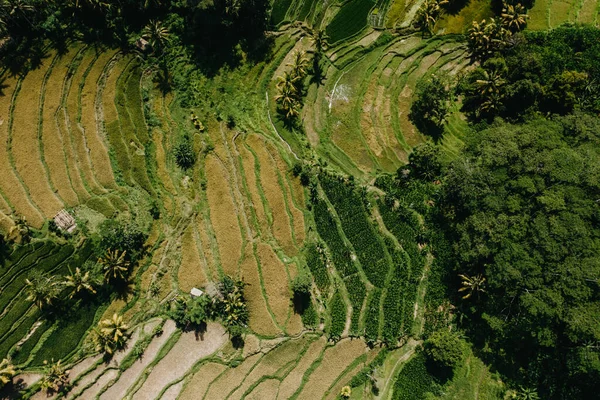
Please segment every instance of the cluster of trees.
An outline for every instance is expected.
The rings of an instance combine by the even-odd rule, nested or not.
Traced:
[[[564,26],[548,32],[528,32],[523,35],[519,34],[514,44],[490,55],[484,59],[482,65],[467,76],[458,86],[459,92],[464,95],[463,110],[474,120],[490,120],[498,116],[515,121],[522,120],[525,116],[537,113],[566,115],[577,109],[596,113],[600,112],[600,87],[597,82],[600,78],[600,31],[590,26]]]
[[[224,324],[231,338],[234,343],[239,343],[245,330],[246,330],[249,318],[249,314],[244,294],[245,283],[242,281],[234,281],[230,276],[224,276],[218,286],[219,293],[215,296],[211,296],[206,293],[198,297],[180,296],[172,303],[169,311],[169,315],[177,324],[181,328],[185,330],[192,329],[201,331],[205,329],[206,323],[209,320],[220,319]]]
[[[181,47],[188,49],[200,66],[217,67],[230,60],[235,54],[235,47],[240,46],[250,52],[258,51],[265,42],[264,33],[268,27],[268,17],[270,2],[266,0],[192,0],[188,1],[170,0],[165,1],[147,0],[0,0],[0,55],[10,53],[13,57],[2,60],[19,69],[31,56],[40,58],[44,45],[44,38],[59,48],[63,48],[69,39],[75,38],[128,47],[143,34],[157,57],[181,51]],[[166,46],[167,36],[176,46]]]
[[[459,307],[464,327],[477,345],[485,349],[483,354],[506,374],[526,387],[538,388],[544,398],[593,398],[600,388],[600,306],[600,207],[600,151],[597,144],[600,140],[600,119],[585,113],[549,120],[538,117],[519,126],[499,122],[471,136],[463,156],[451,164],[444,176],[444,189],[440,206],[449,240],[453,245],[453,254],[445,267],[454,270],[455,300]]]

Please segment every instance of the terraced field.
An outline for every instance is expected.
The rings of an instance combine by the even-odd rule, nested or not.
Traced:
[[[19,78],[5,75],[0,104],[0,159],[0,226],[6,232],[21,215],[36,232],[30,244],[12,249],[0,270],[0,354],[12,356],[29,388],[24,397],[44,398],[35,381],[45,360],[62,359],[69,365],[71,386],[64,398],[139,399],[288,399],[334,398],[377,355],[380,344],[396,347],[421,333],[415,305],[425,288],[426,252],[417,245],[421,224],[415,210],[397,210],[386,203],[380,190],[371,185],[373,176],[395,170],[406,163],[412,148],[425,140],[408,119],[411,98],[419,78],[436,73],[457,74],[469,65],[465,46],[453,37],[423,38],[372,29],[406,26],[416,11],[417,2],[393,1],[331,3],[303,0],[277,0],[271,19],[281,27],[269,61],[244,69],[222,72],[202,88],[202,95],[219,101],[184,107],[177,93],[163,93],[154,82],[156,70],[143,70],[138,59],[121,51],[73,43],[61,56],[49,51],[40,67]],[[71,210],[80,225],[92,233],[106,219],[132,221],[148,234],[146,257],[134,268],[130,293],[76,312],[64,321],[46,320],[24,296],[24,280],[34,268],[62,275],[90,258],[91,244],[77,236],[54,243],[47,240],[47,221],[63,208]],[[165,312],[174,297],[219,281],[225,274],[244,281],[250,317],[243,347],[233,347],[222,325],[210,322],[204,334],[179,330]],[[325,28],[332,42],[325,55],[323,83],[309,85],[301,118],[306,135],[289,130],[277,114],[274,98],[276,77],[286,69],[293,50],[312,48],[302,29],[286,23],[296,20]],[[124,315],[132,333],[125,349],[106,361],[91,350],[88,333],[98,321],[117,313]],[[313,277],[311,308],[316,314],[316,324],[305,324],[291,301],[293,279],[305,272]],[[175,163],[174,148],[187,134],[199,159],[193,169],[183,170]],[[461,137],[451,125],[463,123],[456,117],[450,121],[444,144],[450,149],[460,147]],[[306,188],[292,172],[294,164],[314,170],[316,179]],[[235,81],[245,100],[223,89],[227,81]],[[201,117],[206,130],[198,132],[190,121],[190,112]]]

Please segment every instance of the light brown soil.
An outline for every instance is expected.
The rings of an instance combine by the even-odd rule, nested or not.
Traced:
[[[105,371],[95,382],[95,383],[83,392],[78,398],[83,399],[94,399],[105,386],[111,381],[115,379],[118,375],[118,369],[111,369]]]
[[[300,386],[304,375],[307,370],[319,356],[327,343],[325,336],[322,336],[312,343],[298,364],[287,376],[282,382],[279,393],[277,398],[282,400],[287,399],[293,395],[293,394]]]
[[[322,396],[341,373],[359,356],[365,353],[368,349],[362,340],[358,339],[351,340],[347,339],[341,341],[333,347],[327,349],[318,367],[313,371],[305,385],[298,399],[313,400]]]
[[[153,360],[159,352],[161,348],[175,331],[176,327],[174,321],[168,320],[163,327],[163,332],[161,336],[154,338],[144,352],[143,356],[135,362],[132,366],[122,373],[118,380],[107,391],[102,394],[101,399],[109,400],[120,399],[124,398],[128,391],[139,378],[145,369]]]
[[[347,372],[344,376],[340,378],[338,382],[333,385],[330,389],[326,399],[330,400],[334,400],[338,398],[342,388],[348,384],[352,378],[354,376],[361,371],[361,370],[366,364],[360,363],[354,367],[351,371]]]
[[[208,323],[207,330],[204,334],[199,336],[194,332],[186,332],[182,334],[180,339],[164,358],[155,366],[140,389],[136,391],[133,397],[134,400],[144,400],[152,398],[170,383],[183,377],[186,372],[199,360],[215,352],[228,341],[228,337],[222,325],[215,323]]]
[[[260,232],[265,233],[269,231],[268,222],[265,212],[263,202],[258,191],[257,185],[258,185],[255,169],[255,159],[253,154],[242,144],[238,146],[241,157],[243,166],[246,184],[248,189],[250,202],[255,214]]]
[[[218,377],[227,367],[224,365],[216,363],[206,363],[190,378],[180,396],[179,400],[198,400],[202,399],[212,381]]]
[[[280,381],[275,379],[267,379],[254,388],[254,390],[244,399],[251,400],[259,400],[276,399],[278,390],[279,389]]]
[[[228,395],[232,391],[241,383],[250,370],[258,361],[262,356],[261,352],[244,360],[241,364],[234,368],[230,368],[216,379],[212,383],[205,396],[205,400],[224,400]]]
[[[180,393],[183,388],[184,383],[185,382],[181,381],[180,382],[170,387],[165,392],[161,397],[160,399],[163,400],[176,400]]]

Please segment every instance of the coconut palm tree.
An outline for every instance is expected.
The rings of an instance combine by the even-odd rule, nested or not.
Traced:
[[[529,17],[526,12],[525,7],[519,3],[515,5],[503,3],[503,7],[501,15],[503,24],[505,28],[512,32],[517,32],[523,29],[525,26]]]
[[[508,38],[511,36],[511,32],[505,29],[501,20],[497,18],[491,18],[489,21],[483,20],[481,22],[473,21],[471,28],[469,30],[467,39],[471,52],[477,56],[488,56],[506,46]]]
[[[276,88],[281,92],[289,92],[290,94],[297,95],[297,91],[296,82],[298,81],[299,77],[292,74],[287,71],[282,75],[277,78]]]
[[[62,365],[60,360],[55,363],[52,359],[52,362],[45,368],[44,375],[41,381],[41,387],[48,392],[57,392],[59,391],[68,384],[68,375],[69,371]],[[48,365],[48,362],[44,360],[44,364]]]
[[[126,260],[126,250],[119,254],[118,250],[111,251],[109,248],[104,256],[97,261],[103,266],[105,282],[109,282],[113,280],[125,280],[129,271],[130,262]]]
[[[307,72],[308,60],[304,51],[294,51],[292,62],[287,64],[287,66],[291,67],[291,75],[296,78],[299,82],[306,76]]]
[[[123,321],[123,317],[115,313],[111,318],[102,320],[94,330],[93,340],[97,351],[107,353],[105,354],[112,355],[117,350],[123,347],[126,341],[128,327]]]
[[[516,395],[516,399],[521,400],[539,400],[540,398],[536,390],[535,389],[527,388],[521,386],[519,389],[518,393]]]
[[[296,95],[296,89],[291,89],[288,87],[282,87],[279,91],[279,93],[275,96],[275,100],[278,104],[287,119],[290,120],[298,116],[299,116],[299,106]]]
[[[227,325],[245,325],[247,317],[247,307],[243,299],[242,293],[236,286],[236,289],[228,294],[223,301],[226,315],[226,321],[225,321]]]
[[[0,363],[0,389],[12,381],[12,379],[16,373],[15,369],[10,360],[5,358]]]
[[[416,26],[424,32],[428,33],[429,35],[433,35],[434,31],[434,28],[438,18],[441,14],[443,10],[441,6],[449,2],[446,0],[425,0],[424,2],[418,10],[415,18],[415,22]]]
[[[163,25],[161,21],[154,20],[150,20],[146,26],[143,31],[143,36],[149,43],[153,51],[157,52],[161,52],[168,43],[170,39],[170,31]]]
[[[471,277],[463,274],[459,274],[459,276],[462,280],[461,287],[458,291],[460,292],[467,291],[469,292],[461,298],[466,299],[471,297],[474,293],[478,294],[480,292],[485,292],[485,287],[484,289],[486,279],[481,274]]]
[[[27,295],[27,300],[32,302],[40,309],[51,306],[53,301],[57,298],[60,291],[60,285],[52,275],[37,273],[30,277],[25,279],[26,286],[25,291]]]
[[[90,276],[90,271],[83,273],[78,266],[74,273],[69,274],[71,275],[66,276],[63,285],[66,287],[71,288],[71,292],[69,296],[70,299],[81,292],[86,291],[95,294],[96,292],[93,286],[94,282]]]

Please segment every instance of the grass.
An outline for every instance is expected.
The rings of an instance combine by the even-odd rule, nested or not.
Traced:
[[[335,43],[347,39],[363,30],[367,25],[367,17],[369,12],[375,3],[371,0],[350,0],[343,4],[341,8],[327,27],[326,32],[330,39],[331,43]]]
[[[470,0],[465,7],[463,7],[457,14],[446,14],[441,17],[435,27],[435,31],[443,31],[444,34],[463,34],[469,29],[473,21],[479,22],[484,19],[488,19],[494,16],[492,8],[491,2],[484,0]]]
[[[292,3],[292,0],[275,0],[273,4],[271,15],[271,24],[275,26],[279,25],[281,23],[285,20],[286,14],[289,8]]]
[[[391,398],[394,400],[420,400],[425,398],[426,394],[430,392],[434,386],[435,382],[428,372],[425,363],[426,361],[423,353],[417,353],[402,369],[394,384],[393,393]]]

